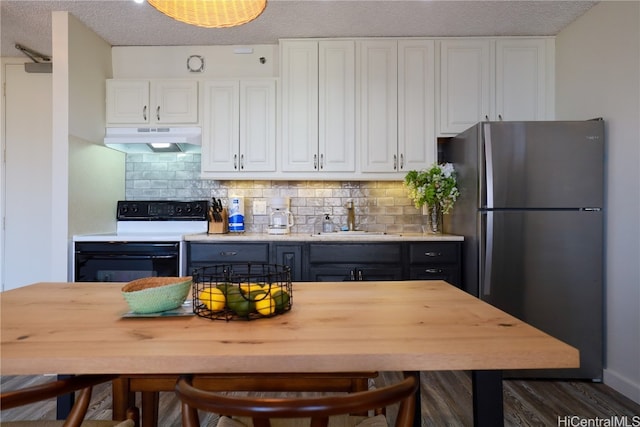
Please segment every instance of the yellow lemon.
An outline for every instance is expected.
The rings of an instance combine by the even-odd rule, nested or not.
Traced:
[[[264,286],[264,284],[252,283],[241,283],[240,286],[241,291],[245,294],[249,294],[256,291],[261,290]]]
[[[255,304],[255,308],[258,313],[264,316],[270,316],[275,312],[276,308],[276,304],[272,297],[267,297],[262,299],[256,300]]]
[[[219,311],[225,308],[225,297],[223,293],[220,289],[216,288],[210,288],[202,290],[199,295],[199,299],[209,310],[214,311]]]

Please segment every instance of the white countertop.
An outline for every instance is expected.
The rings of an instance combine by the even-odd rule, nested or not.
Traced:
[[[277,234],[259,233],[234,233],[230,232],[225,234],[208,234],[204,233],[196,234],[189,234],[184,236],[184,240],[188,241],[215,242],[224,242],[241,241],[254,242],[285,241],[332,242],[392,242],[415,241],[463,241],[465,237],[456,235],[440,234],[407,233],[395,234],[383,234],[373,233],[359,234],[346,232],[342,232],[327,234],[317,234],[313,235],[308,233]]]

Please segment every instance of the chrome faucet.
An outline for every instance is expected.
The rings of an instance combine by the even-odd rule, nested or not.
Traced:
[[[349,201],[347,204],[347,227],[349,231],[355,231],[355,210],[354,206],[353,201]]]

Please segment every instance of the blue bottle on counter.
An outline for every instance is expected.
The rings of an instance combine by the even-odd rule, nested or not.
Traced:
[[[244,197],[232,196],[229,201],[228,205],[229,209],[229,232],[245,232],[244,223]]]

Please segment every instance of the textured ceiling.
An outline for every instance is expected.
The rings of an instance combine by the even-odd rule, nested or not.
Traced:
[[[204,29],[177,22],[163,15],[146,3],[138,4],[131,0],[75,0],[71,1],[25,0],[0,0],[0,36],[2,56],[22,56],[14,44],[20,44],[47,55],[51,55],[51,11],[69,11],[113,46],[204,45],[276,44],[279,38],[318,37],[415,36],[512,36],[527,35],[538,36],[555,35],[596,3],[589,1],[462,1],[450,0],[440,1],[418,0],[409,1],[395,0],[270,0],[264,13],[254,21],[239,27],[224,29]]]

